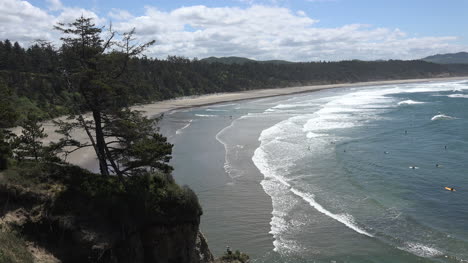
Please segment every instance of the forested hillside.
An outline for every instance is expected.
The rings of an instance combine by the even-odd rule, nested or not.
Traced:
[[[120,77],[118,81],[129,99],[125,103],[133,104],[173,98],[174,97],[267,88],[278,88],[290,86],[399,79],[468,75],[468,65],[441,65],[417,60],[411,61],[401,61],[397,60],[368,62],[364,61],[316,62],[283,64],[250,62],[241,64],[210,63],[173,56],[163,60],[145,57],[131,59],[128,63],[128,72]],[[62,68],[69,63],[75,63],[74,58],[45,42],[35,44],[26,48],[8,40],[0,41],[0,85],[6,86],[13,93],[14,103],[20,115],[25,117],[28,112],[33,111],[43,118],[49,118],[68,113],[73,101],[79,100],[79,95],[67,89]]]
[[[439,54],[427,57],[420,59],[427,62],[429,62],[441,64],[468,64],[468,53],[466,52],[461,52],[457,53]]]

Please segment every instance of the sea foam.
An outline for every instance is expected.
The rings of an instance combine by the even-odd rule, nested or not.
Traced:
[[[335,141],[338,137],[333,137],[334,129],[346,129],[362,125],[367,121],[382,118],[380,114],[398,105],[421,104],[425,102],[409,100],[396,102],[397,98],[390,96],[394,94],[425,92],[452,91],[456,83],[426,83],[420,84],[390,85],[378,88],[356,88],[351,93],[319,99],[321,103],[312,112],[308,112],[304,102],[296,104],[284,101],[264,112],[271,112],[289,114],[291,109],[305,107],[287,119],[267,129],[263,130],[259,138],[260,146],[255,150],[252,160],[264,177],[261,184],[265,191],[272,199],[273,207],[270,232],[274,237],[275,250],[288,248],[289,240],[285,239],[284,231],[290,233],[294,226],[290,226],[284,217],[288,214],[288,209],[292,206],[291,202],[304,201],[317,211],[349,228],[357,233],[370,237],[379,236],[379,229],[373,229],[372,233],[358,223],[351,214],[344,212],[334,212],[332,207],[326,209],[327,205],[317,202],[312,189],[305,189],[298,185],[294,178],[287,178],[290,174],[289,169],[294,169],[294,163],[306,155],[310,158],[317,154],[323,155],[328,151],[334,151],[335,147],[330,147],[330,140]],[[416,243],[408,243],[405,249],[412,253],[422,255],[437,255],[440,251],[436,249]],[[453,117],[441,114],[434,119]],[[467,86],[459,85],[457,89],[467,89]],[[310,102],[311,107],[315,102]]]
[[[451,95],[447,95],[447,97],[454,98],[468,98],[468,95],[466,94],[449,94]]]
[[[412,100],[405,100],[400,102],[399,101],[398,105],[407,105],[420,104],[424,104],[425,102],[416,101]]]
[[[448,120],[457,119],[454,117],[443,114],[439,114],[434,116],[431,118],[431,121],[442,120]]]
[[[181,129],[176,130],[176,134],[178,135],[182,133],[182,131],[190,126],[193,120],[189,120],[187,124],[180,128]]]
[[[195,116],[202,117],[216,117],[216,115],[204,114],[195,114]]]
[[[404,250],[416,255],[423,257],[434,257],[438,256],[443,255],[443,252],[438,249],[420,244],[419,243],[407,242],[404,247],[399,247],[399,249]]]
[[[327,216],[332,218],[341,223],[360,234],[365,235],[370,237],[374,237],[372,235],[366,231],[358,227],[354,221],[354,219],[351,215],[347,214],[335,214],[331,212],[326,209],[320,204],[315,201],[313,195],[306,193],[300,191],[293,188],[289,189],[295,194],[300,197],[305,201],[307,202],[314,208],[321,213],[327,215]]]

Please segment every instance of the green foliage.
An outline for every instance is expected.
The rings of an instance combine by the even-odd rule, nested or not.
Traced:
[[[173,145],[166,141],[168,139],[157,132],[156,125],[159,119],[149,119],[143,116],[137,111],[131,111],[127,108],[119,111],[114,112],[114,118],[104,129],[104,133],[109,136],[116,142],[109,145],[109,154],[112,158],[119,166],[124,167],[121,172],[126,175],[135,175],[145,173],[148,169],[153,170],[161,171],[165,173],[172,171],[172,167],[167,164],[171,158],[172,149]]]
[[[158,173],[148,174],[128,178],[128,187],[125,189],[115,176],[103,177],[75,166],[61,165],[50,163],[25,162],[19,167],[15,167],[4,172],[0,182],[17,185],[36,191],[54,193],[56,198],[51,208],[55,214],[70,214],[89,217],[91,215],[117,225],[130,222],[122,222],[122,220],[130,220],[136,223],[156,222],[167,223],[173,223],[181,220],[196,221],[202,212],[197,196],[189,188],[178,186],[169,174]]]
[[[23,96],[24,97],[19,97],[12,98],[12,104],[14,104],[16,109],[16,111],[18,118],[18,122],[22,122],[27,121],[28,117],[28,115],[33,115],[39,120],[43,120],[49,118],[49,115],[37,106],[35,102],[28,98]]]
[[[2,176],[0,178],[0,184],[10,184],[22,187],[22,188],[29,189],[40,192],[47,191],[51,188],[50,187],[56,184],[56,180],[50,176],[50,165],[46,163],[31,161],[22,161],[20,165],[13,165],[9,169],[2,172]]]
[[[282,87],[286,86],[320,84],[393,79],[399,79],[454,75],[467,75],[468,65],[438,65],[421,61],[356,61],[293,63],[264,63],[245,60],[242,65],[236,63],[230,64],[214,61],[207,63],[202,60],[190,60],[178,57],[170,57],[166,60],[150,59],[145,57],[129,59],[120,52],[110,52],[98,58],[94,64],[97,70],[104,73],[97,74],[95,70],[88,72],[105,80],[108,86],[119,87],[118,92],[114,89],[110,89],[115,105],[121,106],[150,101],[168,99],[180,96],[186,96],[220,92]],[[24,118],[29,111],[34,110],[41,118],[45,117],[50,118],[73,112],[75,103],[83,99],[77,89],[69,89],[65,76],[77,80],[85,76],[78,74],[81,65],[74,49],[63,46],[57,51],[48,42],[39,42],[26,50],[18,45],[15,52],[11,41],[0,41],[0,78],[12,88],[18,109]],[[94,45],[86,54],[98,54]],[[116,78],[123,68],[127,69],[126,73]],[[63,73],[63,69],[72,69],[68,75]],[[110,90],[103,89],[94,92],[102,93]],[[77,39],[69,42],[69,44],[76,44]]]
[[[172,56],[165,60],[133,57],[129,58],[120,52],[110,52],[103,55],[98,55],[99,59],[94,64],[99,74],[92,70],[90,74],[95,75],[109,86],[114,88],[110,90],[115,104],[121,106],[179,97],[212,93],[292,86],[380,80],[403,79],[442,76],[468,75],[468,65],[459,65],[451,64],[439,65],[418,60],[412,61],[357,61],[292,63],[272,62],[265,63],[245,60],[240,58],[243,64],[234,63],[226,64],[225,59],[231,62],[231,58],[225,58],[219,63],[215,60],[191,60]],[[76,80],[86,76],[78,74],[82,66],[73,48],[67,48],[68,44],[77,44],[76,39],[56,50],[47,42],[37,43],[25,50],[18,46],[15,52],[11,41],[0,41],[0,78],[11,88],[16,99],[27,98],[31,103],[21,100],[17,108],[24,113],[33,110],[45,117],[50,118],[73,112],[77,102],[83,102],[83,97],[78,93],[78,88],[70,89],[66,77]],[[94,45],[86,54],[97,54]],[[63,69],[70,69],[70,74],[63,74]],[[99,93],[110,91],[103,88]],[[118,74],[125,68],[125,74]]]
[[[158,173],[147,173],[143,175],[128,178],[128,186],[126,190],[115,176],[104,177],[75,166],[51,163],[26,161],[19,166],[13,167],[3,172],[0,178],[0,184],[12,184],[36,192],[46,193],[56,197],[50,209],[57,215],[64,215],[68,214],[87,217],[94,216],[99,219],[117,225],[130,222],[121,222],[130,219],[136,223],[157,222],[169,224],[185,220],[190,222],[197,221],[202,212],[197,196],[191,189],[177,185],[170,174]]]
[[[17,113],[15,109],[15,105],[12,101],[13,96],[13,92],[0,78],[0,129],[6,128],[14,126],[15,123],[17,119]]]
[[[63,34],[61,54],[65,56],[63,62],[64,74],[67,81],[67,92],[72,93],[76,92],[80,98],[74,103],[72,113],[68,122],[57,122],[60,127],[60,132],[66,136],[59,142],[54,144],[53,148],[60,151],[67,147],[74,147],[70,151],[90,146],[94,148],[99,164],[101,174],[105,176],[112,174],[117,175],[121,183],[127,188],[126,177],[143,174],[150,169],[169,173],[172,169],[168,164],[172,150],[172,145],[167,142],[166,138],[154,132],[156,120],[150,120],[139,113],[129,109],[128,91],[125,78],[129,60],[144,51],[153,41],[140,45],[132,44],[134,31],[124,33],[121,40],[114,40],[115,33],[110,29],[108,38],[104,39],[101,34],[101,29],[94,25],[91,18],[80,17],[72,23],[60,24],[55,28]],[[84,129],[89,139],[89,143],[81,144],[71,137],[71,131],[76,128]],[[86,120],[83,115],[91,111],[92,120]]]
[[[234,252],[232,252],[229,250],[224,253],[224,255],[220,258],[224,261],[222,262],[236,262],[245,263],[249,261],[249,257],[248,255],[237,250]]]
[[[14,233],[0,228],[0,263],[15,263],[19,262],[23,263],[34,262],[33,257],[27,248],[25,241],[21,239]]]
[[[11,156],[12,152],[10,142],[12,135],[6,128],[10,127],[14,125],[17,119],[17,115],[14,106],[11,102],[12,95],[12,91],[0,80],[0,171],[6,169],[8,166],[8,160]]]
[[[9,143],[7,142],[6,135],[5,135],[3,130],[0,130],[0,171],[8,168],[8,158],[11,157],[11,148]]]
[[[22,129],[22,134],[15,139],[14,146],[14,152],[18,160],[23,160],[26,158],[32,158],[36,161],[38,161],[40,157],[44,157],[44,149],[41,139],[42,139],[48,136],[44,131],[44,129],[40,123],[38,118],[34,114],[29,114],[28,119],[24,121],[21,125]]]

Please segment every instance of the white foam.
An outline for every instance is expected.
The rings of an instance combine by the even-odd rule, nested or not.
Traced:
[[[306,136],[308,138],[315,138],[325,136],[329,134],[321,134],[310,132],[308,132]]]
[[[300,191],[294,188],[287,179],[282,176],[278,175],[276,167],[272,166],[268,161],[268,155],[261,146],[257,148],[252,159],[254,163],[263,175],[264,175],[265,179],[261,182],[268,195],[272,196],[271,189],[265,188],[268,184],[267,182],[275,181],[281,183],[282,187],[278,187],[273,191],[288,191],[300,197],[318,211],[323,214],[338,221],[356,232],[367,236],[372,237],[372,235],[366,231],[358,227],[354,221],[353,216],[346,214],[335,214],[331,212],[326,209],[321,205],[315,201],[313,195],[306,193]],[[272,220],[281,220],[276,218],[278,213],[276,210],[272,212],[273,215]],[[271,229],[276,233],[282,229]],[[281,164],[281,166],[284,166],[286,162]]]
[[[233,173],[232,167],[229,162],[228,157],[228,153],[229,151],[227,143],[226,143],[221,139],[221,135],[227,130],[233,127],[235,120],[231,122],[232,123],[228,126],[227,126],[217,133],[215,137],[217,141],[219,141],[224,146],[225,150],[225,162],[223,168],[224,166],[225,171],[229,176],[232,180],[233,178],[232,171]]]
[[[327,210],[321,205],[315,201],[313,195],[306,193],[304,193],[300,191],[293,188],[289,189],[295,194],[300,197],[307,202],[314,208],[321,213],[326,215],[334,219],[360,234],[365,235],[370,237],[374,237],[372,235],[366,231],[358,227],[354,221],[354,219],[351,215],[347,214],[335,214]]]
[[[431,121],[442,120],[446,120],[457,119],[454,117],[443,114],[439,114],[434,116],[431,118]]]
[[[182,131],[190,126],[193,120],[189,120],[189,122],[184,126],[177,130],[176,133],[177,135],[181,133],[182,133]]]
[[[433,83],[396,85],[374,88],[357,88],[348,93],[331,97],[321,98],[314,101],[324,103],[320,105],[309,103],[315,107],[308,108],[303,101],[297,103],[293,101],[281,102],[277,105],[267,110],[263,114],[274,112],[280,114],[293,114],[291,117],[267,129],[263,130],[259,138],[260,146],[255,150],[252,160],[264,177],[261,184],[266,193],[272,198],[273,207],[270,233],[273,234],[275,250],[282,249],[294,249],[295,245],[287,239],[288,235],[283,233],[294,233],[293,229],[300,227],[291,225],[292,219],[288,218],[288,211],[294,202],[307,202],[311,207],[328,217],[333,219],[359,234],[371,237],[374,236],[357,223],[351,214],[343,212],[332,212],[316,201],[311,191],[296,187],[293,178],[288,178],[295,162],[307,156],[309,158],[315,154],[330,154],[336,149],[330,146],[330,140],[339,138],[333,136],[333,129],[346,129],[362,125],[369,120],[381,118],[380,114],[397,105],[410,104],[420,104],[425,102],[407,100],[398,102],[396,98],[387,95],[403,93],[447,91],[451,91],[457,83]],[[468,89],[466,86],[460,86],[459,89]],[[295,107],[297,112],[291,112]],[[305,109],[297,109],[302,106]]]
[[[272,109],[292,109],[300,107],[307,107],[316,106],[319,104],[315,103],[298,103],[294,104],[279,104],[273,107]]]
[[[400,102],[399,101],[398,105],[407,105],[420,104],[424,104],[425,102],[416,101],[412,100],[405,100]]]
[[[362,125],[366,121],[379,118],[378,114],[390,107],[394,99],[384,95],[399,91],[401,90],[395,88],[377,89],[366,89],[361,89],[343,95],[331,97],[329,101],[323,105],[320,109],[313,114],[303,127],[303,132],[314,132],[335,129],[344,129]]]
[[[399,247],[399,249],[404,250],[419,256],[424,257],[433,257],[443,255],[443,252],[433,247],[426,246],[418,243],[408,242],[407,242],[404,247]]]
[[[202,117],[215,117],[216,115],[202,114],[195,114],[195,116]]]
[[[278,181],[282,184],[287,187],[291,187],[291,185],[287,182],[285,178],[281,177],[282,176],[275,175],[274,169],[271,169],[267,161],[267,155],[263,149],[259,148],[257,148],[254,153],[253,157],[252,158],[253,162],[266,178],[273,178]]]
[[[223,139],[224,134],[230,130],[238,121],[246,118],[257,117],[253,114],[249,114],[240,117],[232,121],[229,125],[225,127],[217,133],[215,137],[217,141],[221,143],[224,147],[225,151],[225,156],[224,169],[228,176],[233,179],[240,177],[246,174],[244,167],[236,168],[239,167],[230,163],[234,161],[239,158],[239,152],[244,149],[244,145],[240,144],[230,145]]]
[[[206,109],[206,111],[215,112],[226,112],[229,110],[215,109]]]
[[[447,95],[447,97],[454,98],[468,98],[468,95],[466,94],[449,94],[451,95]]]

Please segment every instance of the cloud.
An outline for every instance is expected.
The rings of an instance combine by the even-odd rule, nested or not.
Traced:
[[[48,4],[49,4],[49,8],[51,11],[55,11],[59,10],[63,8],[63,5],[60,0],[47,0]]]
[[[25,1],[15,0],[1,0],[0,5],[0,38],[21,41],[24,45],[37,38],[57,40],[58,36],[51,28],[58,22],[71,22],[78,16],[93,17],[97,25],[104,25],[111,17],[114,29],[122,32],[136,28],[136,37],[142,42],[156,40],[156,44],[148,50],[147,55],[155,57],[164,58],[169,55],[176,55],[189,57],[228,56],[242,56],[261,60],[270,59],[282,59],[294,61],[359,59],[367,60],[378,59],[414,59],[437,53],[444,53],[465,50],[468,48],[457,43],[458,39],[454,36],[438,37],[429,36],[423,37],[416,37],[397,28],[384,28],[361,24],[349,24],[332,28],[320,26],[319,20],[309,16],[304,12],[276,6],[252,4],[247,7],[230,7],[214,8],[201,5],[182,7],[167,11],[164,11],[152,6],[146,6],[143,15],[135,16],[125,10],[113,9],[108,12],[106,17],[100,17],[92,11],[83,8],[63,6],[59,0],[49,0],[49,10],[38,8]]]
[[[15,0],[2,0],[0,3],[0,39],[9,39],[22,42],[28,42],[37,39],[47,39],[51,38],[50,30],[51,26],[50,21],[54,21],[54,17],[46,12],[46,11],[32,5],[28,2]]]
[[[424,37],[414,38],[397,28],[377,28],[370,25],[358,24],[351,24],[333,28],[327,28],[319,27],[319,21],[310,17],[303,11],[294,12],[286,8],[258,5],[253,5],[246,8],[231,7],[219,8],[211,8],[204,6],[181,7],[168,12],[161,11],[154,7],[146,7],[145,15],[133,18],[121,23],[116,23],[116,29],[125,30],[135,27],[138,35],[144,40],[157,39],[157,45],[150,49],[150,56],[163,57],[174,54],[190,57],[225,56],[242,56],[258,59],[285,59],[295,61],[356,59],[414,59],[437,53],[449,52],[466,48],[456,44],[457,37]]]
[[[128,12],[129,11],[114,8],[108,13],[108,17],[112,18],[110,19],[121,20],[128,20],[134,17]]]
[[[92,18],[94,23],[97,25],[105,25],[107,19],[99,17],[95,12],[85,9],[77,7],[66,7],[64,8],[63,8],[59,15],[55,17],[55,21],[62,23],[72,23],[78,18],[82,16],[88,18]]]
[[[33,5],[26,1],[16,0],[0,0],[0,39],[8,39],[19,42],[23,45],[27,46],[39,39],[51,41],[57,44],[59,37],[53,26],[60,22],[68,23],[73,21],[81,15],[94,18],[97,24],[102,24],[105,20],[99,17],[92,11],[81,8],[73,8],[63,6],[60,0],[47,0],[49,10],[42,9]],[[50,12],[59,13],[54,15]]]

